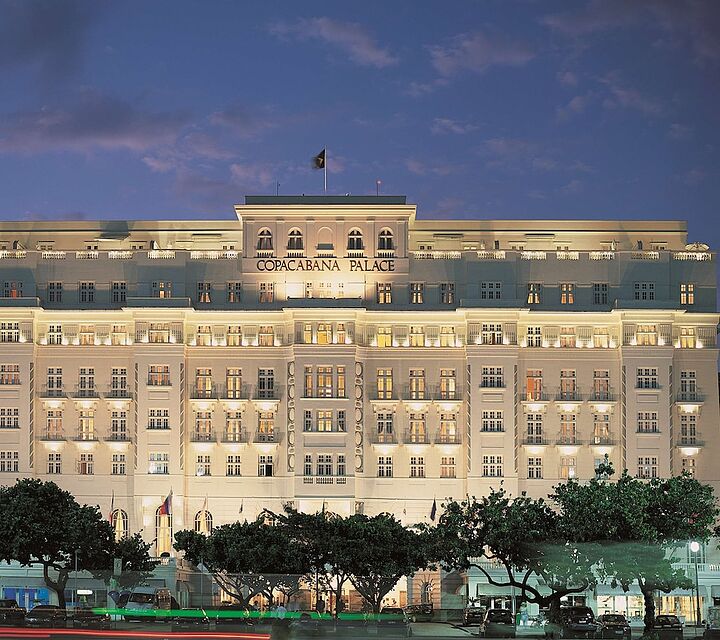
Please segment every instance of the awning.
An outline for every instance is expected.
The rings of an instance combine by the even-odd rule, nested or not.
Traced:
[[[626,592],[619,586],[615,588],[608,584],[598,584],[595,589],[596,596],[642,596],[642,592],[637,584],[632,584]],[[678,596],[688,596],[695,595],[695,590],[681,589],[676,589],[668,593],[658,591],[656,595],[669,597]],[[699,586],[699,593],[700,597],[707,597],[707,588],[704,586]],[[718,594],[720,597],[720,586],[718,586]],[[713,591],[717,588],[713,586]]]

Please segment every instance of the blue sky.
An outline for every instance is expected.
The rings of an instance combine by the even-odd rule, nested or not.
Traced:
[[[688,218],[693,239],[713,239],[720,197],[720,3],[715,0],[441,1],[287,2],[217,1],[87,2],[0,0],[0,218],[11,219],[232,217],[232,205],[248,193],[274,193],[279,181],[281,194],[322,192],[322,174],[310,169],[310,157],[328,145],[330,193],[374,194],[378,178],[383,193],[405,194],[419,206],[419,217]]]

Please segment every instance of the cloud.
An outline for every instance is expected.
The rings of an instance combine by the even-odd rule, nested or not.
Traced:
[[[581,9],[545,16],[541,22],[560,33],[570,37],[579,38],[603,31],[621,28],[650,26],[664,31],[677,41],[692,49],[697,60],[701,62],[711,61],[716,62],[720,61],[720,4],[715,0],[686,0],[682,2],[670,0],[590,0]]]
[[[248,163],[234,163],[230,165],[230,171],[233,182],[241,187],[255,189],[267,187],[276,181],[276,173],[274,168],[266,164],[258,164],[250,162]]]
[[[245,105],[235,103],[210,115],[210,124],[223,126],[229,128],[237,135],[245,138],[254,137],[265,131],[276,127],[279,123],[273,109],[266,107],[260,107],[251,109]]]
[[[610,109],[619,108],[626,108],[636,110],[650,116],[662,116],[665,112],[665,107],[659,102],[643,94],[638,90],[621,83],[616,73],[609,73],[600,82],[606,86],[609,94],[603,101],[603,106]]]
[[[573,179],[564,185],[560,187],[559,192],[564,195],[574,195],[582,192],[584,186],[582,181],[578,179]]]
[[[448,163],[440,163],[433,165],[429,165],[421,161],[414,158],[410,158],[405,161],[406,169],[413,174],[422,176],[429,175],[445,176],[455,172],[458,168]]]
[[[578,82],[578,78],[576,73],[568,71],[557,72],[556,77],[557,81],[562,84],[568,86],[577,86]]]
[[[556,150],[543,148],[537,143],[533,141],[519,138],[497,137],[485,140],[479,151],[480,155],[486,157],[485,166],[489,168],[497,168],[516,173],[538,172],[591,173],[594,169],[580,161],[569,161],[559,158]]]
[[[684,184],[689,187],[693,187],[697,186],[704,181],[707,176],[707,172],[700,168],[696,167],[696,168],[691,169],[678,176],[679,180]]]
[[[574,115],[584,112],[590,104],[595,96],[592,92],[588,92],[581,95],[577,95],[570,99],[566,105],[557,108],[556,113],[558,119],[563,120],[567,119]]]
[[[103,11],[103,3],[80,0],[36,0],[30,1],[0,0],[0,68],[25,65],[36,65],[48,78],[67,74],[76,70],[81,64],[82,53],[89,30]]]
[[[670,139],[677,140],[684,140],[688,139],[693,136],[693,131],[692,127],[678,123],[671,124],[667,134]]]
[[[0,120],[0,152],[31,153],[42,153],[52,151],[90,152],[96,149],[144,151],[157,145],[170,143],[176,139],[181,129],[188,121],[188,115],[178,112],[143,110],[130,103],[115,97],[92,91],[84,91],[76,103],[68,107],[49,106],[38,110],[21,111],[5,115]]]
[[[450,133],[462,135],[469,133],[478,129],[478,126],[468,123],[464,123],[447,118],[435,118],[431,126],[431,133],[436,134],[448,134]]]
[[[520,41],[508,39],[498,34],[488,34],[480,32],[475,32],[454,36],[446,46],[436,45],[429,47],[432,66],[441,76],[446,77],[452,76],[462,71],[469,71],[477,73],[482,73],[494,66],[523,66],[535,57],[535,53],[528,44]]]
[[[270,33],[280,38],[287,39],[293,39],[301,41],[314,40],[334,47],[345,53],[349,59],[359,65],[380,68],[396,65],[400,60],[387,49],[381,47],[362,25],[355,23],[338,21],[327,17],[314,17],[316,18],[301,19],[293,23],[280,22],[270,26]]]

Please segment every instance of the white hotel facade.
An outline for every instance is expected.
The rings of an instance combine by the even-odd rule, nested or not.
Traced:
[[[408,523],[428,520],[433,500],[483,494],[502,483],[509,491],[541,496],[566,477],[590,478],[603,457],[641,477],[668,476],[685,470],[718,487],[719,430],[717,361],[716,256],[704,244],[688,244],[685,222],[668,221],[560,221],[418,220],[404,197],[249,197],[234,209],[238,220],[57,222],[2,222],[0,235],[0,483],[27,476],[55,481],[85,502],[113,511],[117,532],[141,530],[159,554],[171,550],[171,532],[192,527],[215,526],[290,503],[300,510],[328,509],[342,514],[392,511]],[[155,513],[172,490],[172,519]]]

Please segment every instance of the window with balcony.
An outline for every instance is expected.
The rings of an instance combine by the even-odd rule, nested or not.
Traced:
[[[416,369],[414,368],[409,370],[409,378],[410,386],[409,391],[411,400],[425,399],[426,386],[425,381],[425,369]]]
[[[46,417],[46,432],[45,437],[49,440],[58,440],[64,438],[63,427],[63,412],[59,409],[48,409]]]
[[[409,343],[411,347],[425,347],[425,334],[423,326],[415,325],[410,326],[409,339]]]
[[[680,414],[680,445],[697,445],[697,418],[696,414],[684,414]]]
[[[542,347],[542,334],[540,326],[529,326],[527,329],[527,347]]]
[[[680,304],[688,306],[690,305],[694,305],[695,299],[695,283],[680,283]]]
[[[94,454],[90,453],[81,453],[78,460],[77,465],[77,471],[78,475],[94,475]]]
[[[47,343],[50,345],[61,345],[63,341],[62,329],[62,325],[49,325],[48,329],[47,338]]]
[[[205,442],[211,441],[215,438],[212,429],[212,411],[195,411],[195,427],[193,437],[194,441]]]
[[[275,397],[274,374],[274,369],[260,368],[258,371],[258,380],[257,391],[259,399],[272,399]]]
[[[259,329],[258,338],[258,345],[262,347],[271,347],[275,345],[275,334],[274,327],[270,325],[261,325]]]
[[[424,304],[424,283],[420,282],[411,282],[410,285],[410,300],[411,304]]]
[[[484,345],[503,345],[503,337],[502,324],[498,323],[482,323],[481,328],[481,343]]]
[[[572,370],[562,369],[560,373],[560,393],[559,400],[575,400],[579,399],[577,385],[576,370]]]
[[[361,252],[364,250],[363,237],[362,232],[358,229],[351,229],[348,234],[347,248],[349,252]]]
[[[640,411],[637,415],[637,429],[638,433],[659,433],[658,422],[658,413],[654,411]]]
[[[288,252],[294,252],[293,255],[301,255],[304,249],[303,235],[301,229],[294,228],[289,231],[288,236],[288,241],[287,246]]]
[[[426,415],[422,413],[410,413],[409,418],[409,422],[408,443],[424,443],[428,442],[426,423]]]
[[[261,228],[258,233],[256,247],[259,256],[265,256],[272,255],[273,247],[273,241],[272,232],[267,228]]]
[[[503,410],[484,410],[482,413],[482,419],[481,428],[483,432],[504,432]]]
[[[391,347],[393,343],[392,338],[392,328],[389,326],[381,326],[377,328],[377,347],[382,348]]]
[[[377,469],[378,477],[383,478],[393,478],[393,465],[392,456],[378,456]]]
[[[440,477],[445,479],[452,478],[456,478],[456,460],[454,456],[441,456]]]
[[[332,323],[322,322],[318,323],[317,330],[317,344],[322,345],[328,345],[333,343],[332,336]]]
[[[455,304],[455,283],[448,282],[440,283],[440,303],[450,305]]]
[[[450,400],[457,399],[456,376],[456,369],[440,369],[440,400]]]
[[[377,389],[378,399],[392,399],[393,395],[393,378],[392,369],[385,368],[377,369]]]
[[[610,340],[609,329],[606,327],[594,327],[593,332],[593,341],[592,346],[595,348],[610,348]]]
[[[155,474],[164,475],[169,474],[169,453],[159,452],[150,452],[149,457],[148,474]]]
[[[682,327],[680,331],[680,348],[687,349],[692,349],[696,348],[697,344],[696,339],[696,332],[694,327]]]
[[[575,327],[564,326],[560,328],[560,348],[576,348],[576,338]]]
[[[381,412],[377,414],[377,426],[378,442],[393,442],[393,414],[389,412]]]
[[[560,423],[559,444],[566,444],[570,445],[577,444],[577,418],[576,414],[561,413],[559,417],[560,419]]]
[[[540,457],[529,457],[527,465],[527,475],[528,479],[543,479],[542,458]]]
[[[572,283],[560,283],[560,305],[570,305],[574,304],[574,299],[575,285]]]
[[[690,370],[684,370],[680,372],[680,392],[679,401],[695,401],[698,399],[698,395],[696,371]]]
[[[203,367],[204,368],[196,368],[194,397],[199,398],[209,398],[213,397],[212,369]]]
[[[172,298],[172,281],[153,281],[152,284],[152,296],[155,298],[165,299],[168,298]]]
[[[169,421],[169,409],[153,408],[155,409],[149,409],[148,418],[148,429],[155,430],[166,430],[170,428]]]
[[[637,477],[641,479],[652,479],[658,477],[658,458],[654,456],[643,456],[638,458],[638,462]]]
[[[634,282],[634,300],[639,301],[650,301],[655,300],[655,282]]]
[[[238,399],[242,398],[242,369],[234,367],[226,368],[226,397],[229,399]]]
[[[148,370],[148,386],[170,386],[170,369],[169,365],[149,365]]]
[[[593,400],[610,400],[610,383],[609,370],[593,370]]]
[[[658,343],[657,325],[642,324],[637,326],[636,331],[636,344],[639,346],[656,346]]]
[[[483,366],[481,370],[481,387],[486,388],[504,388],[504,383],[503,368],[494,366]]]
[[[526,373],[526,390],[525,397],[527,401],[537,401],[543,399],[543,389],[542,370],[536,370],[528,369]]]
[[[170,323],[155,323],[151,322],[149,325],[148,336],[149,342],[154,344],[165,343],[170,343]]]
[[[384,252],[389,253],[394,252],[395,247],[394,244],[394,239],[393,232],[389,229],[385,228],[380,231],[378,238],[378,249],[380,252]],[[379,255],[384,255],[383,253]]]
[[[242,346],[242,329],[240,325],[230,325],[227,327],[226,338],[226,346]]]
[[[20,326],[18,322],[0,322],[0,343],[20,343]]]
[[[438,435],[440,443],[450,444],[459,443],[459,433],[457,427],[457,417],[455,413],[440,413],[440,422]]]
[[[529,413],[526,418],[527,428],[527,444],[543,444],[543,414],[539,413]]]
[[[84,441],[91,441],[96,439],[94,425],[95,410],[86,408],[79,411],[78,430],[77,439]]]
[[[275,414],[270,411],[258,411],[258,425],[257,438],[259,442],[275,442]]]
[[[79,376],[78,397],[96,397],[95,376],[95,369],[93,368],[83,367],[79,369]]]
[[[123,346],[128,344],[128,340],[127,331],[126,325],[119,324],[111,326],[110,342],[112,346]]]
[[[482,473],[483,477],[503,477],[503,455],[483,455],[482,460]]]
[[[376,283],[376,300],[377,304],[392,304],[392,283]]]
[[[456,334],[454,326],[441,326],[440,333],[440,347],[456,347]]]
[[[637,369],[637,378],[636,387],[639,389],[655,389],[659,388],[658,379],[658,369],[653,367],[642,367]]]
[[[123,410],[111,410],[111,428],[110,439],[116,441],[124,441],[128,440],[127,421],[127,411]]]

